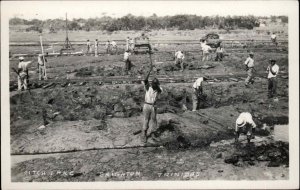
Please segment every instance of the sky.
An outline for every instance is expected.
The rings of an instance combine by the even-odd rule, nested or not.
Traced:
[[[10,18],[14,17],[18,17],[26,19],[34,19],[34,18],[43,20],[47,19],[64,18],[67,12],[69,19],[78,18],[92,18],[104,16],[104,15],[114,17],[121,17],[130,13],[136,16],[149,16],[154,13],[159,16],[173,15],[178,14],[193,14],[205,16],[220,15],[220,16],[235,15],[254,15],[259,16],[282,15],[288,15],[291,7],[296,5],[297,1],[220,1],[140,1],[17,1],[7,1],[1,2],[2,11],[4,11],[6,16]]]

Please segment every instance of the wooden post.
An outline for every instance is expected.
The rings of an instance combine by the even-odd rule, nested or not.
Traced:
[[[44,79],[47,80],[46,64],[45,57],[44,58],[44,53],[42,41],[42,35],[40,35],[40,42],[41,46],[42,54],[44,65],[45,74]]]

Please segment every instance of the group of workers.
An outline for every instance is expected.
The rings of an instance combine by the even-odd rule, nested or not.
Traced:
[[[206,40],[200,40],[200,53],[202,56],[202,62],[210,60],[210,55],[212,51],[212,48],[208,45],[206,44]],[[183,52],[184,51],[178,50],[180,51],[175,51],[175,65],[181,68],[181,73],[184,69],[184,62],[185,56]],[[215,61],[222,61],[224,57],[225,53],[225,51],[221,43],[218,43],[218,45],[215,51],[216,54]]]
[[[107,43],[106,41],[105,46],[106,54],[116,54],[118,50],[117,43],[114,41],[107,40]],[[95,57],[98,57],[99,53],[99,47],[100,47],[98,39],[96,39],[94,43],[94,53]],[[89,40],[88,38],[87,43],[87,47],[86,54],[90,54],[92,51],[92,45],[90,41]]]
[[[143,108],[144,120],[142,135],[142,141],[147,143],[149,123],[151,120],[154,129],[157,124],[157,105],[156,103],[159,96],[163,91],[157,78],[154,78],[150,84],[149,77],[153,67],[151,57],[150,58],[151,62],[149,70],[143,82],[145,91],[145,100]],[[247,112],[242,112],[236,120],[235,130],[236,134],[235,140],[238,141],[240,133],[246,133],[248,141],[252,138],[256,127],[251,114]],[[276,78],[279,71],[279,67],[276,63],[276,60],[269,60],[269,65],[266,72],[268,73],[268,97],[272,99],[276,94],[277,81]],[[19,57],[19,63],[17,72],[18,76],[18,90],[28,89],[28,83],[29,77],[28,70],[28,66],[32,61],[25,62],[23,57]],[[197,111],[199,104],[203,98],[204,95],[203,90],[203,83],[209,79],[206,77],[200,77],[192,84],[193,91],[192,96],[193,104],[192,111]],[[254,53],[251,52],[244,63],[248,75],[245,81],[245,86],[248,87],[249,85],[254,83],[253,77],[254,67]],[[47,60],[43,54],[39,54],[37,63],[39,76],[39,80],[47,80],[46,69],[45,69]],[[125,69],[126,75],[132,66],[130,58],[131,39],[127,37],[126,44],[126,49],[124,55]],[[182,51],[177,51],[175,54],[175,64],[180,66],[182,72],[184,68],[183,61],[185,57]],[[201,41],[201,49],[203,53],[203,61],[207,60],[209,52],[212,49],[207,45],[205,41]],[[216,51],[217,54],[216,61],[222,61],[224,51],[220,43]],[[115,42],[107,41],[105,46],[107,51],[108,54],[110,47],[115,47],[117,46]],[[97,58],[99,44],[97,38],[95,41],[95,55]],[[91,43],[87,39],[87,53],[89,53],[91,49]]]

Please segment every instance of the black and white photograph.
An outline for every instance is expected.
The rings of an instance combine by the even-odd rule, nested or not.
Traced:
[[[299,34],[298,1],[292,1],[4,1],[1,5],[1,142],[1,155],[3,189],[35,189],[68,188],[77,189],[110,188],[149,188],[246,188],[299,188]]]

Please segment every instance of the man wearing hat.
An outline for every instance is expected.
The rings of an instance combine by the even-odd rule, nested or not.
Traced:
[[[26,89],[27,91],[28,85],[28,77],[29,79],[28,70],[28,66],[31,62],[32,61],[26,62],[24,62],[24,57],[19,57],[18,72],[17,71],[18,77],[18,90],[21,91],[23,87],[25,91]]]
[[[45,66],[45,62],[47,62],[47,59],[43,58],[43,54],[39,54],[38,57],[38,68],[39,76],[39,80],[42,80],[47,79],[45,69],[46,69]]]
[[[271,40],[273,43],[274,44],[277,46],[278,42],[277,44],[277,37],[275,33],[273,32],[271,36]]]
[[[87,49],[86,54],[89,54],[91,50],[91,43],[88,38],[87,43]]]
[[[112,53],[115,54],[117,54],[118,50],[117,52],[118,49],[117,44],[115,41],[111,41],[110,45]]]
[[[254,138],[254,136],[256,125],[253,120],[252,117],[252,115],[248,112],[242,112],[239,116],[236,121],[235,134],[236,132],[235,142],[238,142],[238,140],[240,133],[243,133],[247,135],[247,136],[248,144],[253,136]]]
[[[194,82],[193,87],[193,92],[192,96],[193,102],[193,110],[191,111],[196,111],[198,106],[200,102],[200,100],[203,95],[203,82],[207,80],[207,78],[205,77],[201,77],[199,78]]]
[[[98,48],[99,44],[98,39],[96,39],[94,44],[95,52],[95,57],[98,57]]]
[[[203,63],[204,61],[208,61],[210,53],[211,50],[212,52],[212,48],[208,45],[206,45],[206,44],[202,46],[203,55],[202,59]]]
[[[157,78],[154,78],[151,83],[151,85],[148,80],[148,79],[153,67],[152,62],[148,73],[143,82],[144,84],[144,88],[146,92],[145,95],[145,100],[143,108],[144,120],[143,128],[142,133],[142,142],[145,143],[147,142],[147,136],[149,125],[150,119],[152,124],[152,129],[156,129],[157,125],[157,119],[156,117],[157,113],[157,109],[156,102],[158,98],[158,96],[162,93],[162,89],[159,84],[159,82]]]
[[[222,60],[224,56],[224,51],[225,53],[223,46],[222,48],[222,44],[219,44],[219,45],[216,50],[216,56],[215,61],[222,61]]]
[[[183,61],[185,57],[182,51],[178,51],[176,52],[175,53],[175,65],[179,65],[181,68],[181,73],[184,69],[184,62]]]
[[[105,44],[106,54],[110,54],[110,41],[108,39],[107,42]]]
[[[276,60],[271,59],[270,61],[269,59],[270,63],[267,69],[268,74],[267,79],[268,77],[268,97],[270,98],[274,97],[275,94],[276,96],[277,80],[277,75],[279,71],[279,67],[276,63]]]
[[[246,60],[244,64],[245,64],[248,77],[246,78],[245,82],[246,88],[249,84],[249,83],[253,84],[254,80],[253,79],[254,65],[254,61],[253,56],[254,58],[254,54],[252,51],[250,54],[249,52],[249,56]]]
[[[125,74],[127,75],[129,70],[130,70],[132,65],[131,61],[129,57],[131,54],[129,51],[130,50],[126,50],[124,54],[125,69]]]

